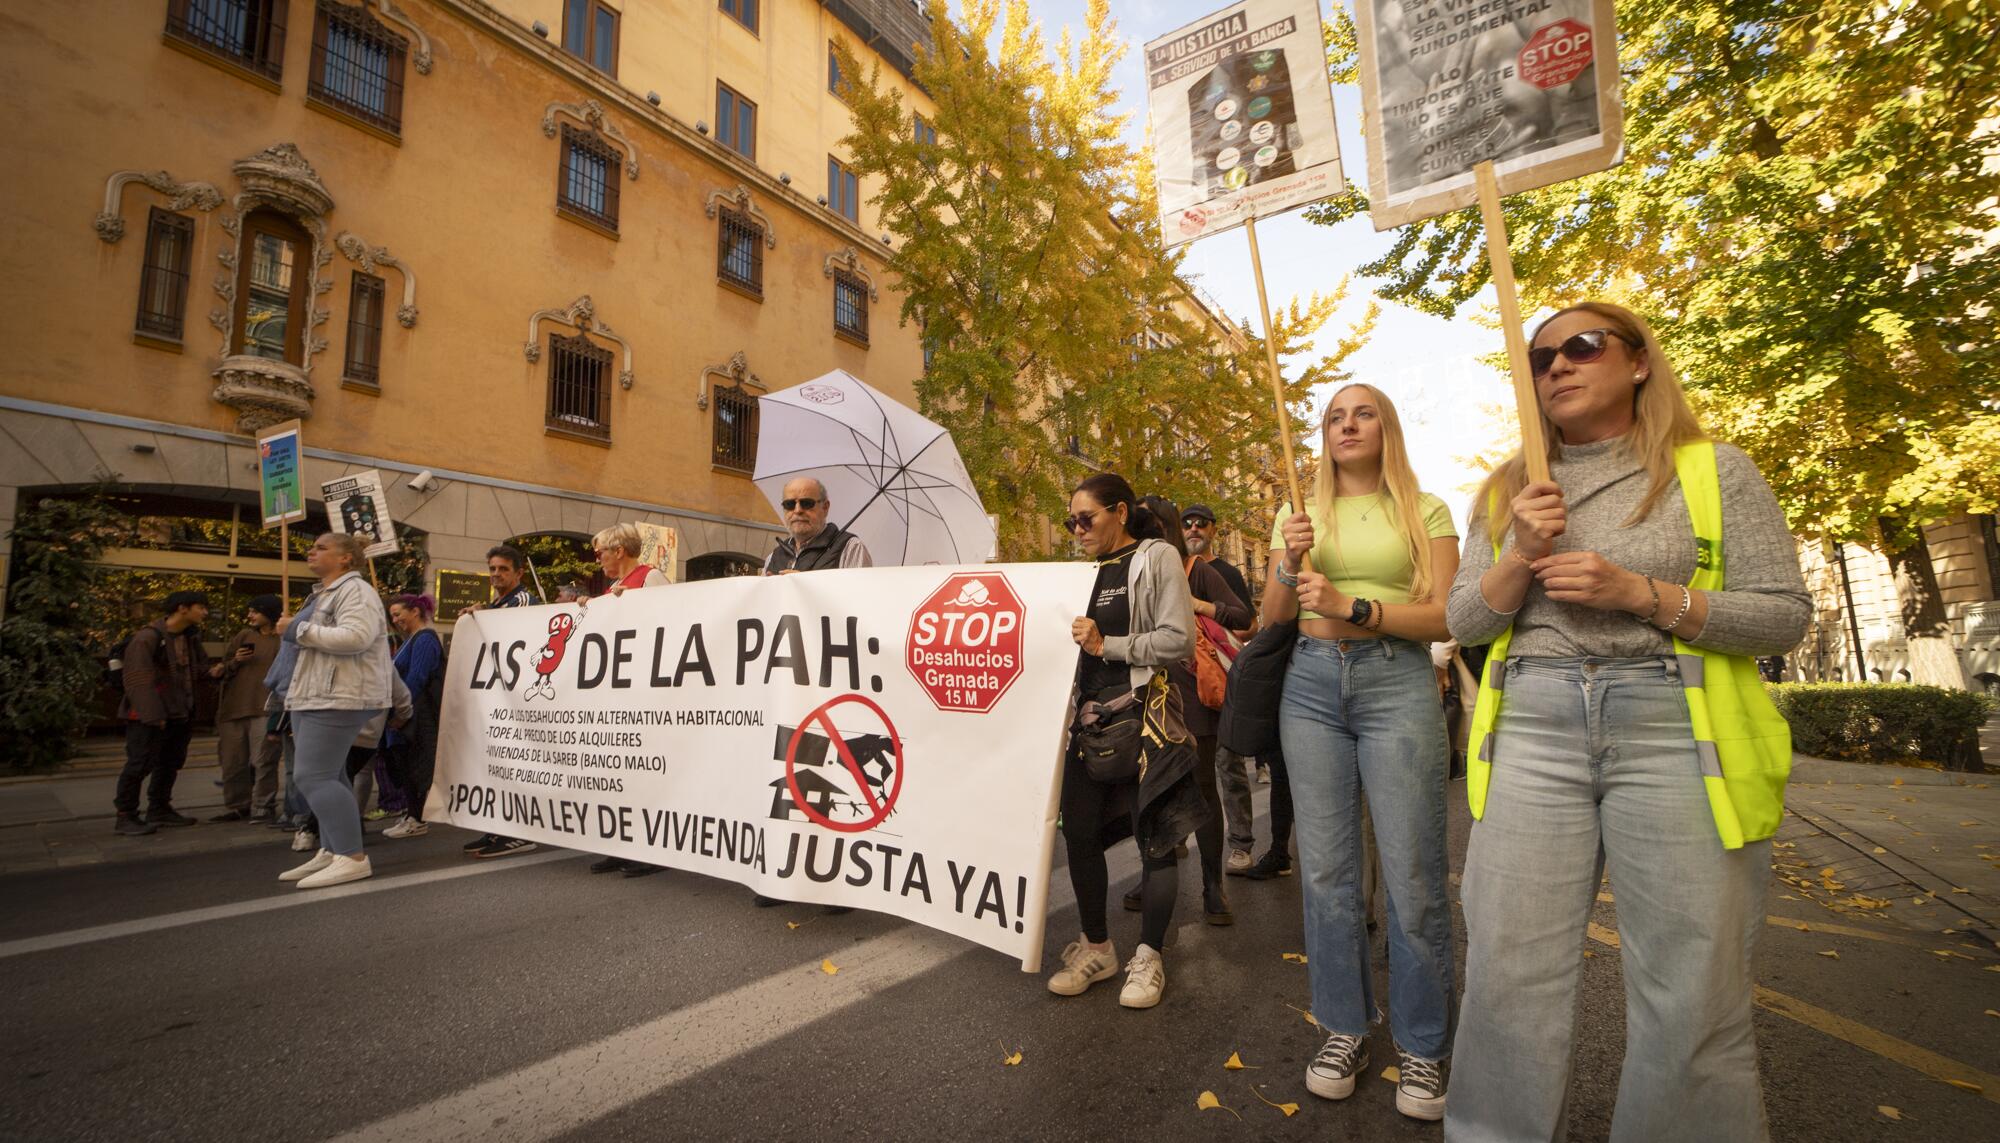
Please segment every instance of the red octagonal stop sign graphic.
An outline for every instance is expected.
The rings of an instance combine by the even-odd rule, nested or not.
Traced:
[[[1565,18],[1538,29],[1521,48],[1517,57],[1520,76],[1524,81],[1542,89],[1549,89],[1573,82],[1593,61],[1593,36],[1589,27],[1579,21]]]
[[[1023,668],[1025,608],[1003,573],[996,572],[955,572],[914,610],[907,639],[906,664],[913,677],[940,710],[988,713],[1020,675]]]

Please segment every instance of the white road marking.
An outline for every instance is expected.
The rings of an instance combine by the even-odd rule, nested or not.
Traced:
[[[446,869],[362,881],[323,890],[303,891],[286,886],[280,894],[227,904],[0,942],[1,959],[265,912],[446,881],[488,873],[587,856],[579,851],[552,850],[520,857],[484,861]]]

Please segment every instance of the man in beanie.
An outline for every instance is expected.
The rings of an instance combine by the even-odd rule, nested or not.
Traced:
[[[151,833],[158,827],[193,825],[196,819],[177,813],[171,806],[174,783],[187,755],[198,682],[208,673],[208,662],[201,640],[201,626],[210,611],[206,595],[196,590],[170,593],[162,603],[163,617],[133,633],[122,649],[123,698],[118,711],[127,724],[126,763],[119,776],[114,797],[115,832],[133,836]],[[138,814],[140,786],[150,773],[148,813],[143,821]]]
[[[266,733],[268,692],[263,683],[281,642],[275,626],[284,609],[277,595],[260,595],[249,602],[245,614],[245,627],[233,636],[209,674],[221,682],[216,718],[225,810],[209,820],[216,822],[254,821],[267,823],[275,819],[281,744]]]

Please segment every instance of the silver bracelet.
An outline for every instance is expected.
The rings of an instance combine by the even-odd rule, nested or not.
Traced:
[[[1672,621],[1660,630],[1665,633],[1672,633],[1685,618],[1690,610],[1692,596],[1690,587],[1682,586],[1683,596],[1682,602]]]

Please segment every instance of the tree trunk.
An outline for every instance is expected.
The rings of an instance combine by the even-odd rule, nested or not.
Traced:
[[[1894,539],[1899,530],[1891,519],[1880,520],[1886,554],[1892,571],[1904,631],[1907,641],[1912,682],[1968,690],[1963,669],[1952,643],[1950,623],[1939,590],[1928,547],[1919,528],[1914,542],[1897,551]]]

